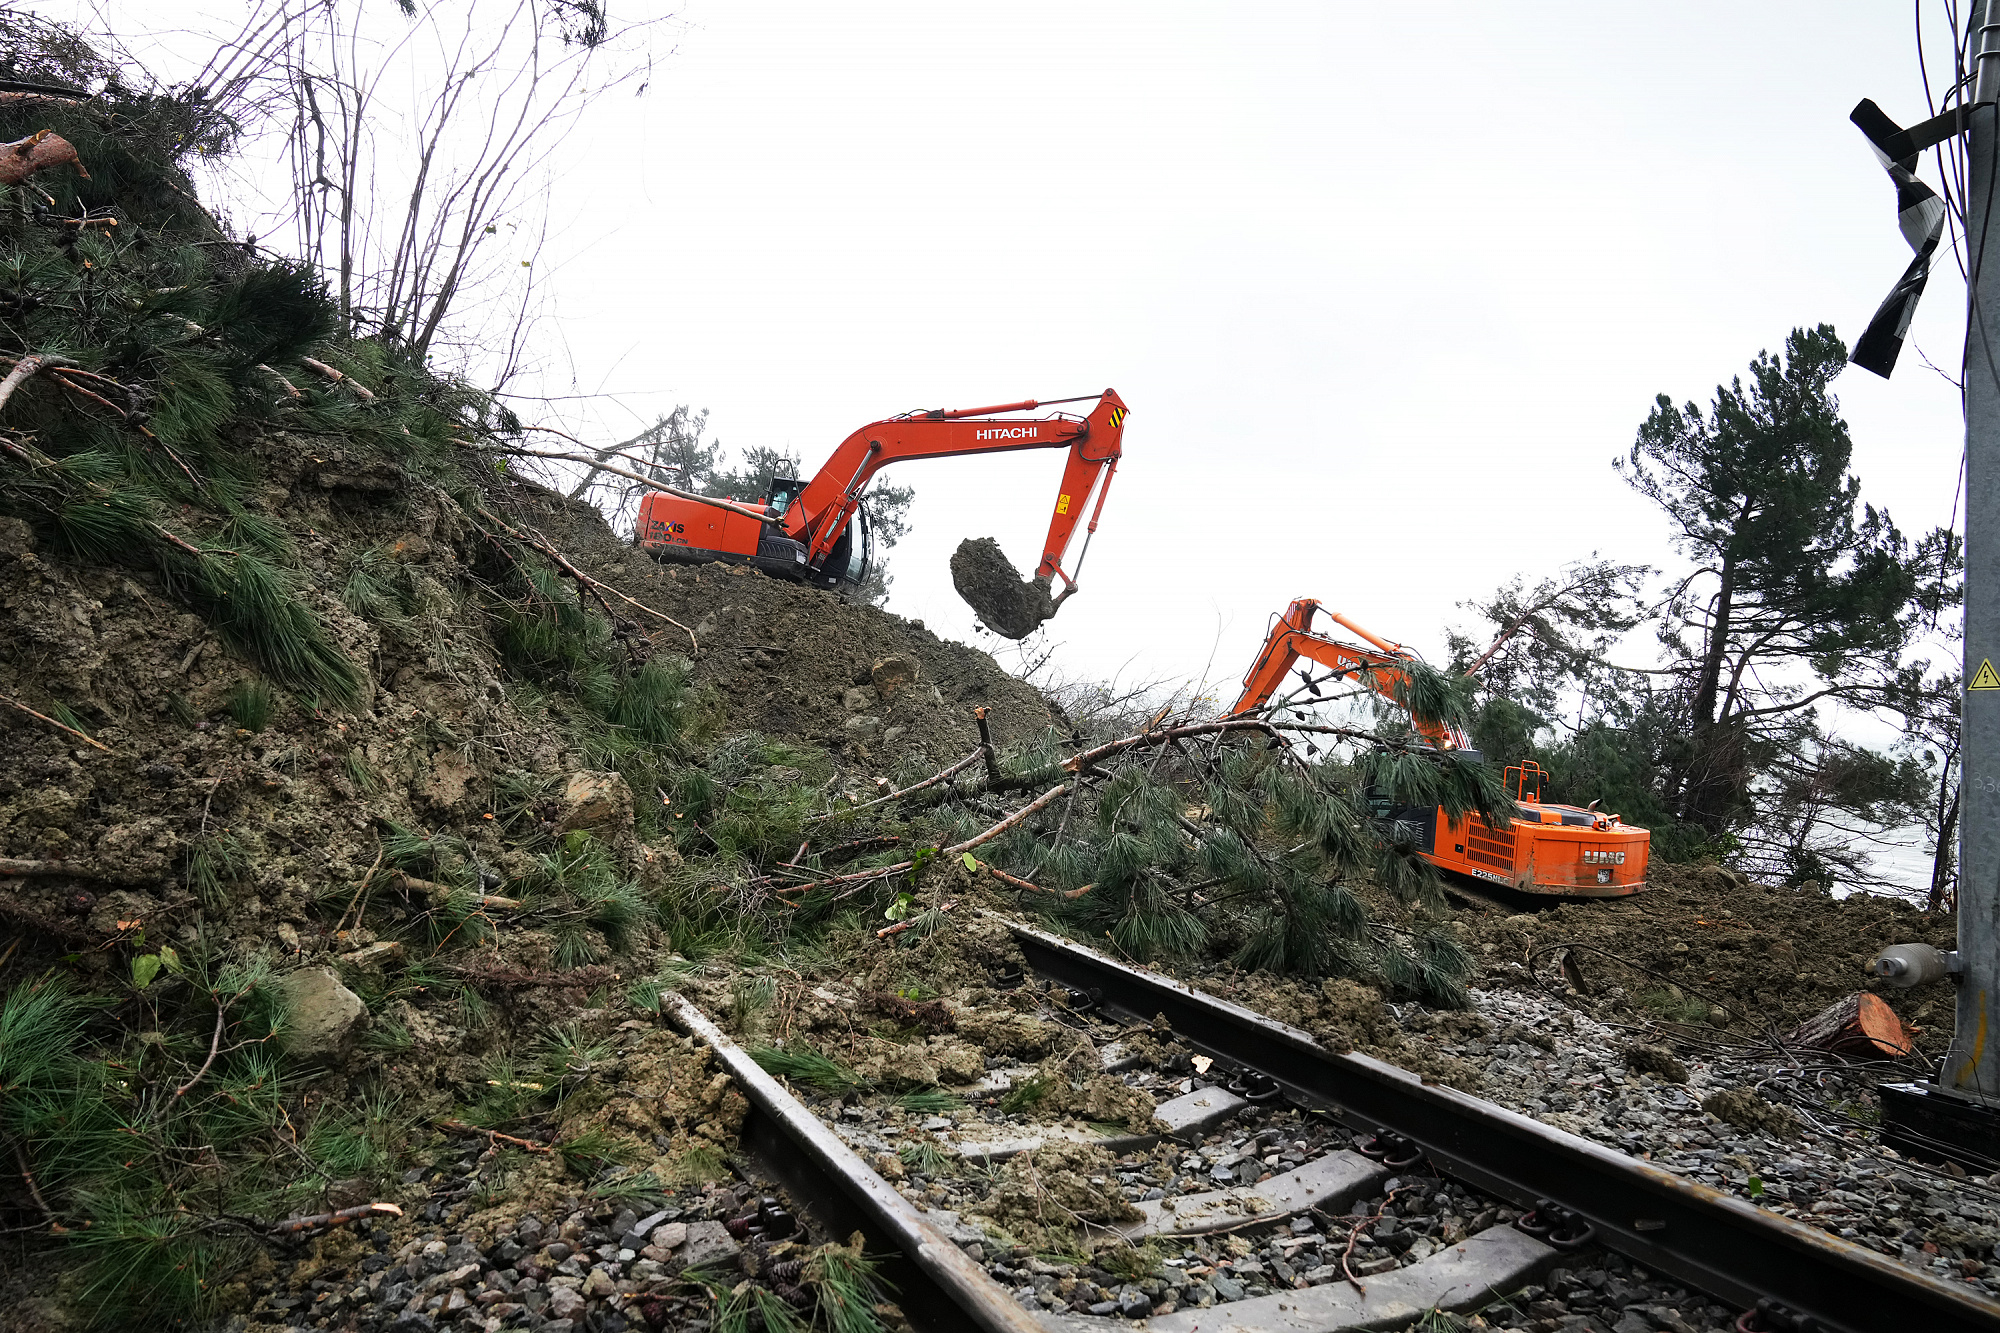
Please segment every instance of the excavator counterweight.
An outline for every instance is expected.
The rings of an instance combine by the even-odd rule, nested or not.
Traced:
[[[1600,897],[1623,896],[1645,889],[1651,835],[1647,830],[1624,824],[1618,815],[1541,800],[1544,772],[1530,761],[1505,769],[1508,790],[1519,812],[1506,828],[1494,828],[1475,812],[1455,821],[1440,807],[1381,806],[1375,813],[1413,827],[1418,854],[1437,867],[1530,893]],[[1315,662],[1401,705],[1408,681],[1407,665],[1417,659],[1412,649],[1375,636],[1338,613],[1330,618],[1370,644],[1368,649],[1345,644],[1313,632],[1312,621],[1321,605],[1314,599],[1297,599],[1274,621],[1231,715],[1251,714],[1266,707],[1300,657]],[[1476,754],[1462,730],[1413,716],[1418,734],[1434,749]]]

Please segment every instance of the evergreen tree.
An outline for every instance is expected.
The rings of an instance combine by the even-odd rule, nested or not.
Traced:
[[[1887,514],[1861,502],[1859,480],[1850,473],[1851,439],[1829,386],[1845,365],[1846,349],[1830,326],[1794,330],[1781,357],[1759,352],[1743,379],[1719,388],[1707,409],[1659,397],[1627,457],[1615,464],[1627,481],[1670,518],[1673,540],[1694,566],[1669,591],[1658,633],[1676,668],[1674,711],[1685,720],[1686,741],[1666,758],[1666,800],[1674,813],[1713,833],[1743,824],[1755,816],[1751,787],[1760,748],[1780,743],[1779,731],[1822,698],[1871,707],[1884,700],[1884,663],[1893,671],[1910,640],[1926,576]]]

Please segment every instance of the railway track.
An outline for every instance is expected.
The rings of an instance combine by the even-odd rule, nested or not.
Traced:
[[[1033,973],[1082,995],[1109,1015],[1139,1023],[1164,1015],[1177,1040],[1212,1057],[1210,1076],[1332,1117],[1357,1134],[1357,1150],[1334,1151],[1268,1181],[1146,1206],[1146,1221],[1124,1228],[1131,1239],[1268,1225],[1365,1197],[1393,1173],[1428,1160],[1429,1169],[1531,1211],[1519,1224],[1492,1226],[1429,1258],[1362,1283],[1334,1282],[1150,1319],[1159,1332],[1315,1333],[1400,1326],[1435,1307],[1465,1311],[1531,1282],[1580,1246],[1602,1246],[1745,1311],[1744,1333],[1873,1333],[1894,1328],[1940,1333],[2000,1329],[2000,1306],[1813,1228],[1765,1212],[1741,1200],[1365,1056],[1328,1050],[1295,1028],[1011,921],[1008,926]],[[863,1232],[913,1325],[927,1332],[974,1324],[990,1333],[1109,1327],[1111,1321],[1056,1311],[1030,1311],[957,1244],[948,1230],[877,1174],[835,1133],[683,998],[667,997],[674,1025],[711,1045],[752,1103],[743,1145],[803,1208],[835,1235]],[[1195,1108],[1161,1107],[1169,1124],[1209,1124],[1232,1108],[1212,1097]]]

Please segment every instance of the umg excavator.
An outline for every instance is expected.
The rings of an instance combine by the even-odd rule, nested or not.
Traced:
[[[872,556],[872,536],[861,496],[872,478],[882,467],[904,460],[1035,449],[1069,449],[1036,579],[1043,591],[1058,577],[1064,586],[1048,606],[1049,613],[1076,589],[1074,574],[1061,566],[1079,519],[1095,494],[1078,568],[1094,531],[1119,460],[1127,407],[1110,388],[1099,395],[1053,400],[1030,400],[969,409],[916,411],[870,423],[849,435],[810,479],[772,478],[769,495],[760,503],[722,507],[656,491],[643,499],[636,526],[637,544],[661,559],[690,563],[723,562],[749,564],[766,573],[831,589],[852,588],[865,580]],[[1058,412],[1038,418],[1013,415],[1060,404],[1092,402],[1088,413]]]
[[[1475,812],[1453,821],[1442,808],[1393,807],[1377,812],[1414,826],[1419,855],[1437,867],[1530,893],[1598,897],[1626,896],[1644,889],[1651,836],[1646,829],[1625,825],[1617,814],[1541,800],[1544,772],[1531,760],[1505,769],[1506,784],[1519,812],[1507,828],[1494,828]],[[1300,656],[1333,670],[1333,680],[1350,678],[1393,701],[1406,679],[1402,666],[1418,659],[1412,649],[1378,637],[1336,612],[1329,617],[1371,646],[1362,649],[1313,632],[1312,622],[1321,605],[1315,599],[1297,599],[1275,620],[1231,713],[1232,717],[1265,708]],[[1418,733],[1431,747],[1477,755],[1461,729],[1413,718]],[[1310,671],[1297,671],[1310,693],[1319,694]]]

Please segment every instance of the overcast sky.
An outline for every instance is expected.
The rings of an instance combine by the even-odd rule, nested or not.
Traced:
[[[1666,565],[1664,521],[1611,472],[1657,393],[1699,400],[1796,325],[1830,321],[1851,343],[1907,261],[1889,184],[1846,114],[1865,95],[1906,125],[1926,115],[1909,7],[1884,3],[1446,6],[1318,4],[843,4],[696,0],[646,96],[605,106],[563,149],[561,327],[583,391],[621,394],[631,415],[692,403],[728,444],[791,447],[813,466],[856,426],[895,412],[1117,389],[1131,407],[1123,464],[1075,597],[1050,627],[1072,674],[1240,677],[1272,612],[1306,595],[1437,657],[1459,601],[1592,554]],[[1893,383],[1852,369],[1838,382],[1866,495],[1913,535],[1950,516],[1962,439],[1956,389],[1921,364],[1916,348],[1957,374],[1964,287],[1945,256]],[[891,553],[892,611],[989,647],[952,590],[945,561],[962,537],[994,535],[1024,569],[1037,559],[1061,464],[1054,453],[907,464],[892,479],[916,487],[912,533]],[[112,4],[124,29],[200,5]],[[1941,22],[1932,35],[1937,72],[1948,58]]]

